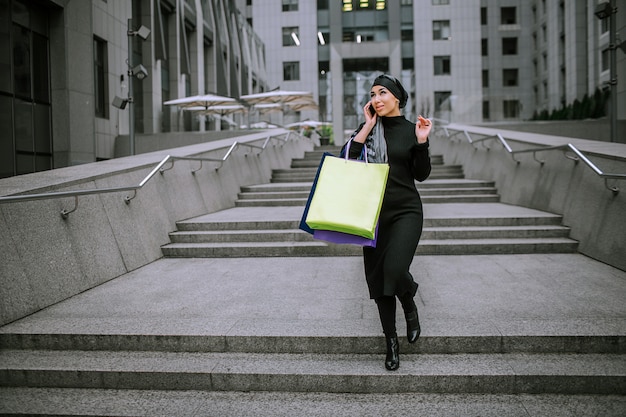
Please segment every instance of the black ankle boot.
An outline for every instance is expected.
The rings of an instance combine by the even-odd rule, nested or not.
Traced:
[[[387,370],[394,371],[399,368],[399,344],[397,336],[391,337],[386,337],[386,342],[387,350],[385,362],[385,366]]]
[[[415,343],[419,337],[421,332],[421,328],[419,323],[419,319],[417,310],[406,314],[405,315],[407,326],[407,338],[409,343]]]

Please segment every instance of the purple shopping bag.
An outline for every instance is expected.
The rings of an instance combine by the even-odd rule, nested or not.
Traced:
[[[342,244],[350,244],[362,246],[367,247],[376,247],[376,238],[378,235],[378,226],[377,226],[374,239],[369,239],[364,237],[336,231],[322,230],[318,229],[314,230],[313,236],[315,239],[322,240],[333,243]]]

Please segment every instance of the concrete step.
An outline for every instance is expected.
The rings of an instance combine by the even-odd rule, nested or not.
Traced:
[[[163,255],[169,257],[192,258],[245,257],[281,257],[304,256],[362,256],[362,248],[354,245],[341,245],[317,241],[308,242],[294,241],[285,241],[281,242],[229,242],[207,243],[172,243],[162,246]],[[435,240],[421,240],[415,255],[508,254],[553,253],[571,253],[576,252],[578,245],[577,241],[567,238],[517,238],[513,239],[457,239]]]
[[[422,235],[423,240],[459,239],[466,238],[480,239],[489,238],[521,238],[558,237],[565,238],[569,237],[569,228],[561,226],[547,225],[543,226],[458,227],[440,227],[424,228]],[[205,243],[228,242],[274,242],[287,241],[300,242],[313,241],[313,236],[299,229],[269,229],[267,230],[231,230],[209,231],[178,231],[170,233],[170,242],[175,243]]]
[[[269,182],[275,183],[298,182],[302,182],[306,181],[309,182],[313,182],[314,176],[301,175],[297,175],[293,176],[286,175],[284,176],[273,177]],[[463,172],[451,173],[442,173],[434,172],[430,174],[429,179],[433,180],[450,179],[463,179],[464,177]]]
[[[306,157],[302,159],[297,159],[293,160],[291,164],[291,168],[317,168],[321,159],[321,154],[318,156],[310,157]],[[436,157],[431,156],[431,163],[432,167],[435,167],[443,165],[443,158],[440,156],[434,156]]]
[[[439,179],[437,180],[429,179],[423,182],[416,182],[416,188],[421,192],[429,192],[429,190],[440,190],[443,194],[448,189],[452,189],[456,191],[461,192],[466,189],[477,190],[489,190],[490,194],[495,189],[493,181],[489,181],[466,179]],[[267,183],[250,185],[241,187],[241,193],[256,192],[272,192],[295,191],[309,191],[312,185],[312,181],[301,181],[303,182],[281,183]]]
[[[357,393],[496,393],[505,394],[540,393],[613,395],[626,393],[626,355],[602,354],[533,354],[515,353],[493,354],[405,354],[401,356],[401,370],[393,373],[385,371],[381,354],[237,353],[209,352],[97,351],[6,350],[2,352],[3,386],[22,387],[188,390],[247,392],[251,391]]]
[[[0,364],[4,364],[5,352],[14,351],[111,351],[124,352],[145,351],[223,353],[254,353],[275,354],[279,353],[328,354],[385,354],[385,345],[374,319],[335,320],[330,324],[327,319],[293,319],[261,318],[225,323],[223,317],[190,318],[183,322],[155,323],[144,320],[139,329],[122,320],[97,326],[85,320],[76,320],[47,327],[45,332],[35,328],[4,329],[0,335]],[[616,323],[605,320],[561,320],[563,328],[553,329],[537,320],[505,320],[482,323],[466,320],[460,332],[457,320],[428,317],[422,319],[424,326],[421,336],[415,344],[409,344],[404,337],[399,338],[401,353],[406,354],[529,354],[626,354],[626,336],[615,334]],[[402,314],[398,313],[397,319],[400,336],[404,327]],[[532,329],[522,333],[516,331],[519,327]]]
[[[471,204],[453,203],[441,203],[437,204],[424,204],[424,227],[480,227],[561,225],[562,217],[558,215],[541,211],[499,203],[475,203]],[[176,222],[177,231],[230,230],[298,229],[303,211],[302,207],[236,207]]]
[[[471,415],[489,417],[512,416],[536,416],[569,417],[579,415],[611,417],[622,417],[626,404],[626,397],[606,395],[599,396],[543,394],[429,394],[413,393],[357,394],[345,393],[241,392],[161,390],[116,390],[29,388],[0,388],[0,415],[50,415],[103,416],[118,415],[147,416],[185,416],[208,415],[224,417],[351,416],[426,415],[432,417],[466,416]]]
[[[305,206],[307,200],[308,194],[307,192],[303,198],[301,194],[295,192],[291,194],[278,193],[276,194],[266,194],[253,196],[253,195],[242,196],[234,202],[237,207],[281,206]],[[425,195],[421,197],[422,203],[478,203],[499,202],[499,196],[495,194],[470,194],[466,195]]]
[[[317,167],[313,168],[295,168],[284,170],[274,170],[272,174],[272,180],[275,182],[282,182],[286,180],[290,180],[296,182],[301,182],[306,180],[312,182],[317,171]],[[433,166],[431,172],[431,176],[450,178],[458,178],[463,176],[463,171],[461,167],[457,166]]]

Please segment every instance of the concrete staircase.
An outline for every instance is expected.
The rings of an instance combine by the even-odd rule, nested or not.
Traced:
[[[336,245],[314,240],[311,235],[299,230],[298,226],[323,150],[306,153],[303,159],[293,161],[291,169],[274,171],[271,183],[242,187],[234,208],[225,218],[225,213],[216,213],[178,222],[176,231],[170,234],[171,243],[162,247],[164,255],[170,257],[317,256],[361,256],[360,247],[345,245]],[[441,156],[432,156],[433,170],[429,179],[417,185],[424,203],[425,223],[421,241],[417,251],[418,256],[427,254],[570,253],[577,251],[577,242],[569,238],[569,229],[562,225],[561,216],[549,213],[501,204],[493,181],[465,179],[461,167],[444,165]],[[337,155],[340,150],[330,148]]]
[[[94,322],[88,295],[77,297],[75,308],[87,308],[89,317],[74,320],[71,307],[68,319],[55,312],[25,319],[0,329],[0,415],[168,415],[279,416],[292,415],[361,416],[398,415],[551,415],[621,415],[626,404],[626,340],[615,321],[559,319],[564,328],[541,324],[544,319],[508,321],[492,317],[486,321],[429,318],[427,331],[414,346],[401,339],[401,369],[390,373],[383,368],[384,344],[375,317],[344,320],[282,318],[264,301],[285,285],[265,281],[264,275],[252,272],[253,280],[225,282],[214,264],[225,261],[227,270],[237,264],[239,275],[254,268],[255,257],[282,257],[289,265],[281,267],[279,282],[287,270],[310,271],[313,256],[360,255],[360,249],[314,241],[297,227],[312,175],[311,167],[321,154],[312,151],[287,172],[277,171],[273,183],[244,187],[235,208],[180,222],[170,244],[162,248],[167,257],[224,258],[187,260],[164,259],[164,268],[144,272],[145,285],[135,276],[114,287],[94,289],[113,303],[133,291],[161,288],[142,308],[177,312],[172,321],[146,315],[141,322],[129,318],[143,304],[119,306],[130,316],[103,314],[107,319]],[[557,215],[500,204],[492,182],[464,179],[460,168],[441,165],[433,170],[442,176],[419,185],[428,219],[418,254],[444,254],[573,252],[577,249]],[[232,316],[195,313],[179,303],[193,303],[195,290],[210,291],[214,304],[241,291],[256,292],[256,304]],[[325,302],[339,280],[322,269],[316,273],[316,289],[306,297],[308,303]],[[193,263],[214,278],[204,275],[201,282],[187,282],[186,265]],[[312,291],[304,278],[289,277],[294,292]],[[327,258],[328,270],[334,270],[348,258]],[[185,286],[186,300],[177,300],[172,293]],[[349,309],[340,296],[333,302]],[[400,336],[404,319],[398,317]]]

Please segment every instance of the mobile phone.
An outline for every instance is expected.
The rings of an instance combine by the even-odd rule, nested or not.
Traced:
[[[376,111],[373,106],[371,102],[370,101],[369,110],[370,113],[373,117],[376,113]]]

